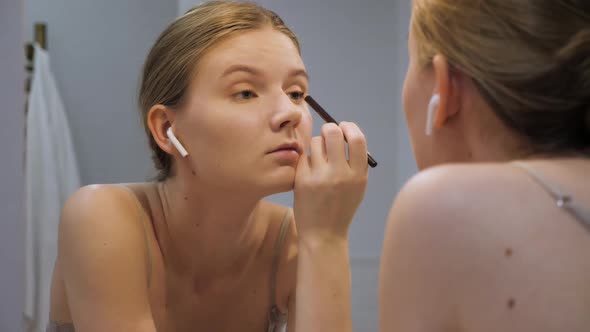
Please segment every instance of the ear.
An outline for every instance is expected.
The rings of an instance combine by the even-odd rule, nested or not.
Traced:
[[[157,104],[150,109],[147,115],[147,125],[157,145],[165,152],[172,155],[177,153],[172,142],[167,136],[166,131],[171,127],[174,122],[176,112],[163,105]]]
[[[457,78],[451,69],[447,60],[444,56],[437,54],[433,60],[433,65],[435,76],[435,89],[434,93],[438,93],[440,97],[440,101],[434,115],[434,128],[441,129],[448,120],[459,112],[460,108],[458,97],[458,90]]]

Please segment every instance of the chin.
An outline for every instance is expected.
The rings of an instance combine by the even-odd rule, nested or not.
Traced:
[[[282,167],[280,169],[264,176],[257,184],[264,187],[266,192],[270,195],[286,192],[293,190],[294,186],[295,178],[295,167]]]

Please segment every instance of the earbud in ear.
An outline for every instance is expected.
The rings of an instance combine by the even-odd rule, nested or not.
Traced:
[[[438,94],[434,94],[431,99],[429,103],[427,113],[426,134],[428,136],[432,135],[433,128],[434,124],[434,114],[439,104],[440,100],[440,95]]]
[[[184,157],[188,156],[188,152],[186,150],[178,140],[172,131],[172,129],[173,128],[169,127],[166,132],[168,137],[172,143],[183,157]]]

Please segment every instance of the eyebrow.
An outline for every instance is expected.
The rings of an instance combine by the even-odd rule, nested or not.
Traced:
[[[228,68],[222,73],[221,78],[223,78],[237,72],[243,72],[258,76],[263,74],[262,73],[262,72],[252,67],[244,65],[233,65]]]
[[[310,79],[310,78],[307,72],[303,69],[296,69],[291,71],[290,71],[288,75],[291,77],[299,76],[303,76],[308,82]]]
[[[244,72],[252,75],[259,76],[263,76],[263,72],[259,70],[250,66],[238,64],[239,65],[233,65],[228,68],[222,73],[221,78],[223,78],[237,72]],[[304,69],[293,69],[288,74],[289,77],[302,76],[306,78],[309,82],[309,76]]]

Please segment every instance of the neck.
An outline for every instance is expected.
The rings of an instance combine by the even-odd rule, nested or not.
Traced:
[[[507,162],[519,159],[526,159],[532,154],[530,145],[524,137],[506,127],[501,121],[490,114],[489,116],[484,116],[484,120],[480,120],[476,122],[486,124],[481,126],[466,126],[465,135],[460,139],[467,143],[468,156],[470,161],[481,162]]]
[[[264,238],[265,228],[257,222],[256,218],[261,198],[253,197],[239,193],[223,192],[183,180],[178,176],[162,182],[158,189],[162,205],[168,240],[166,248],[162,248],[166,257],[167,268],[170,268],[181,275],[193,278],[195,282],[204,283],[229,277],[234,278],[243,274],[260,247]]]
[[[515,149],[508,149],[504,147],[500,144],[493,144],[490,143],[486,144],[482,144],[477,147],[470,149],[472,161],[479,162],[508,162],[514,160],[527,158],[528,154],[520,152]]]

